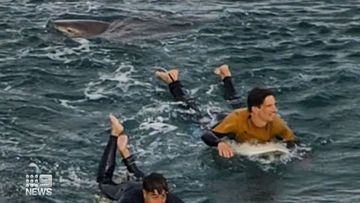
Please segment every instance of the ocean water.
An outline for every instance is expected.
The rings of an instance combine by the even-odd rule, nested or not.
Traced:
[[[99,191],[95,179],[98,165],[108,137],[109,129],[108,113],[112,112],[122,120],[129,135],[131,150],[136,154],[139,166],[146,172],[156,171],[164,174],[168,178],[171,190],[186,202],[200,203],[275,202],[297,203],[302,202],[360,202],[360,138],[359,127],[360,109],[359,105],[360,53],[360,1],[283,0],[243,1],[196,0],[176,1],[155,0],[151,1],[126,0],[84,1],[1,0],[0,8],[0,202],[99,202]],[[228,112],[231,108],[222,98],[221,82],[213,73],[214,68],[224,63],[230,66],[237,91],[244,99],[248,91],[255,86],[267,86],[275,91],[280,115],[286,120],[303,144],[301,152],[285,161],[265,163],[239,156],[228,160],[218,157],[217,152],[200,141],[201,130],[172,99],[166,86],[157,80],[153,75],[155,68],[179,67],[181,80],[203,112],[220,111]],[[94,19],[112,22],[128,22],[129,34],[119,29],[106,36],[92,39],[70,39],[46,26],[51,19]],[[26,184],[26,174],[52,174],[52,196],[27,196],[25,192]],[[128,18],[136,18],[146,22],[138,27]],[[124,169],[119,158],[117,172],[121,173]]]

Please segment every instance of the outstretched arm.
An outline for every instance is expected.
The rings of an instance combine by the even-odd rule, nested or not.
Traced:
[[[201,138],[207,145],[212,146],[216,146],[218,149],[220,157],[221,156],[228,158],[232,157],[234,154],[234,152],[231,146],[223,141],[221,138],[226,137],[231,138],[229,139],[234,139],[234,134],[236,131],[238,123],[236,113],[237,112],[233,111],[217,124],[210,130],[204,133]]]
[[[227,158],[234,156],[234,152],[231,146],[223,141],[221,138],[226,136],[231,138],[232,137],[229,133],[229,135],[223,135],[216,133],[212,131],[206,131],[201,137],[201,138],[208,146],[212,146],[217,147],[218,151],[220,156]]]

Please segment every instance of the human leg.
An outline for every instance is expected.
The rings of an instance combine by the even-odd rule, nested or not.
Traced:
[[[167,84],[169,88],[171,94],[175,100],[176,101],[180,101],[184,103],[185,104],[184,108],[188,109],[192,109],[196,111],[198,113],[196,114],[201,114],[198,108],[193,99],[188,96],[185,92],[184,88],[180,80],[179,79],[179,70],[175,68],[168,71],[164,70],[159,70],[155,72],[155,74],[159,80],[160,80]]]
[[[129,182],[125,182],[118,184],[112,180],[116,162],[115,155],[116,157],[116,150],[118,150],[122,158],[125,165],[130,173],[133,173],[135,177],[139,179],[143,177],[144,175],[142,171],[138,169],[135,163],[135,157],[132,156],[127,146],[128,142],[128,137],[123,133],[124,129],[122,125],[116,117],[110,114],[111,128],[112,128],[110,137],[103,153],[98,170],[97,181],[99,183],[99,187],[103,194],[104,194],[109,198],[116,200],[120,198],[122,194],[123,188],[127,186]]]
[[[220,77],[223,82],[224,86],[224,99],[228,101],[230,101],[229,102],[233,109],[239,108],[241,107],[240,98],[240,97],[236,95],[236,91],[233,84],[232,80],[231,73],[230,69],[228,65],[224,64],[215,69],[214,73]]]

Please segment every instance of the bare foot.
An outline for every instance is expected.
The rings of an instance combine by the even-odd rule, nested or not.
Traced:
[[[111,134],[112,136],[116,136],[116,137],[123,133],[124,129],[123,125],[119,122],[119,121],[113,114],[109,114],[109,116],[111,124]]]
[[[231,73],[228,65],[224,64],[214,70],[214,73],[221,77],[222,81],[225,77],[230,77],[231,75]]]
[[[178,80],[178,69],[172,69],[168,71],[156,71],[155,74],[157,77],[157,78],[161,80],[167,84],[169,84]]]

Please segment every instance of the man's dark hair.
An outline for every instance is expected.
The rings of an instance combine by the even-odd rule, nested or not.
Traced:
[[[271,95],[274,96],[273,92],[269,89],[256,87],[249,92],[247,99],[247,103],[248,111],[251,112],[251,109],[253,106],[260,107],[263,103],[266,97]]]
[[[156,190],[160,193],[163,191],[168,192],[168,187],[166,179],[161,174],[157,173],[151,173],[151,174],[145,177],[143,181],[143,189],[148,192],[153,192]]]

